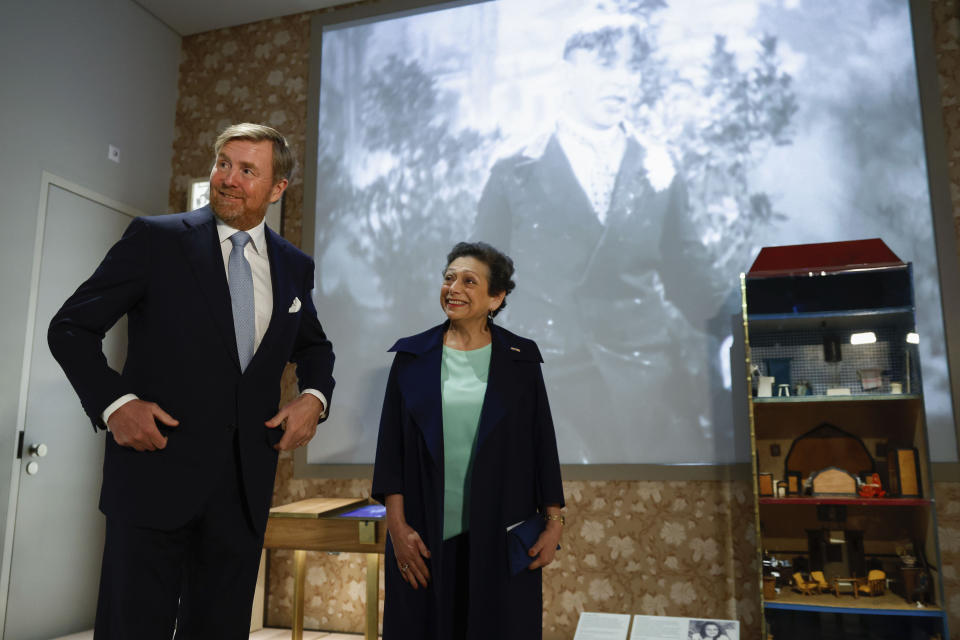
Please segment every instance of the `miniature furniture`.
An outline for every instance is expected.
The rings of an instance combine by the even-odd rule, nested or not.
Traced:
[[[777,579],[773,576],[763,576],[763,596],[765,600],[773,600],[777,598],[776,585]]]
[[[809,431],[798,436],[792,443],[786,456],[785,465],[787,472],[794,472],[806,478],[829,467],[840,468],[849,472],[874,471],[875,463],[862,439],[832,424],[824,422]]]
[[[881,570],[871,570],[868,574],[867,578],[863,579],[858,579],[858,585],[855,593],[871,596],[876,596],[883,595],[885,591],[886,574]]]
[[[811,580],[818,584],[818,589],[821,593],[824,591],[829,591],[830,586],[824,575],[823,571],[812,571],[810,574]]]
[[[857,496],[857,479],[851,472],[835,467],[830,467],[811,474],[812,492],[814,496],[832,496],[853,497]]]
[[[914,304],[912,266],[899,259],[880,239],[763,248],[741,282],[745,362],[743,370],[754,478],[757,557],[802,557],[809,568],[831,575],[833,593],[855,596],[842,605],[832,599],[808,598],[814,589],[800,575],[796,589],[782,590],[773,602],[760,595],[764,637],[770,624],[816,626],[824,611],[843,618],[843,628],[867,630],[873,614],[896,617],[896,624],[918,637],[949,637],[944,604],[919,349],[922,331],[918,329]],[[928,605],[920,609],[888,598],[857,598],[881,590],[867,579],[866,553],[884,558],[886,572],[895,571],[891,560],[905,540],[928,562]],[[777,497],[759,482],[768,475],[777,480],[794,478],[800,492]],[[779,376],[778,384],[789,384],[798,391],[784,396],[759,394],[759,379]],[[867,496],[858,495],[864,478],[877,479]],[[762,585],[762,564],[757,562],[757,586]]]
[[[925,571],[920,567],[913,566],[909,567],[900,566],[899,569],[903,586],[903,597],[910,602],[925,602],[929,600],[928,587],[925,583]]]
[[[820,593],[820,585],[814,581],[806,581],[800,572],[793,573],[793,579],[796,587],[805,595],[813,595],[814,588]]]
[[[854,577],[836,577],[833,581],[834,592],[836,597],[840,597],[841,593],[841,587],[845,588],[849,587],[851,593],[855,599],[858,597],[857,588],[858,579]]]

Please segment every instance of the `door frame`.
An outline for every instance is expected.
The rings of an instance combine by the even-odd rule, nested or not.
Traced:
[[[34,341],[43,245],[49,193],[54,186],[133,218],[144,216],[142,211],[43,170],[41,178],[28,304],[16,423],[16,432],[17,441],[24,430],[32,360],[32,350]],[[0,568],[0,630],[5,629],[6,615],[12,566],[12,555],[19,495],[22,461],[18,451],[14,451],[11,467],[10,489],[7,504],[6,528],[3,532],[2,561]]]

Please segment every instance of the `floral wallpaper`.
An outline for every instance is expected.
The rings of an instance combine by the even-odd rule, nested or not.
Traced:
[[[300,244],[303,201],[303,174],[306,125],[310,14],[300,14],[236,27],[203,33],[183,39],[173,152],[173,176],[170,188],[170,212],[185,210],[190,180],[208,175],[213,164],[212,148],[218,133],[231,123],[248,121],[268,124],[283,132],[295,155],[297,166],[283,200],[283,235],[296,245]]]
[[[752,489],[748,481],[704,482],[565,482],[568,524],[557,561],[544,571],[544,637],[548,640],[571,639],[581,610],[740,619],[743,638],[759,638],[759,615]],[[298,167],[284,200],[283,235],[297,245],[301,239],[310,14],[300,14],[183,38],[169,211],[184,210],[190,180],[208,174],[212,161],[210,149],[218,132],[229,123],[247,120],[268,123],[284,132],[297,155]],[[364,623],[365,565],[362,555],[307,553],[306,628],[361,632]],[[960,20],[957,0],[931,1],[955,219],[960,236],[960,59]],[[960,483],[938,482],[935,486],[946,602],[954,638],[960,638]],[[283,454],[278,472],[274,504],[283,504],[310,496],[368,497],[369,479],[294,479],[292,455]],[[270,552],[266,623],[270,626],[290,626],[293,586],[292,552]],[[294,393],[293,376],[288,370],[284,382],[287,395]]]
[[[759,636],[759,601],[751,488],[749,482],[565,482],[567,524],[557,561],[544,570],[544,639],[572,639],[580,612],[587,611],[740,619],[744,638]],[[337,556],[312,552],[307,555],[308,570],[305,603],[305,627],[359,632],[363,629],[365,564],[361,554],[344,554]],[[293,456],[283,454],[274,500],[279,505],[312,496],[369,496],[369,479],[343,480],[293,479]],[[292,604],[293,580],[292,552],[270,552],[267,625],[290,626]]]

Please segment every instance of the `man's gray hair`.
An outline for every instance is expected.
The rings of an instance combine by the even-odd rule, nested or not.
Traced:
[[[276,130],[269,126],[251,123],[241,123],[228,126],[218,137],[215,144],[215,157],[219,155],[224,145],[231,140],[248,140],[256,142],[267,140],[273,142],[273,159],[272,163],[273,179],[273,185],[283,178],[289,180],[293,170],[295,162],[292,152],[285,138]]]

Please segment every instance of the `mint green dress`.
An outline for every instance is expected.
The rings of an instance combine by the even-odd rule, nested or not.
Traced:
[[[441,386],[444,454],[444,500],[443,539],[447,540],[469,530],[469,515],[471,471],[481,411],[487,386],[491,352],[491,344],[467,352],[444,346],[441,361]]]

